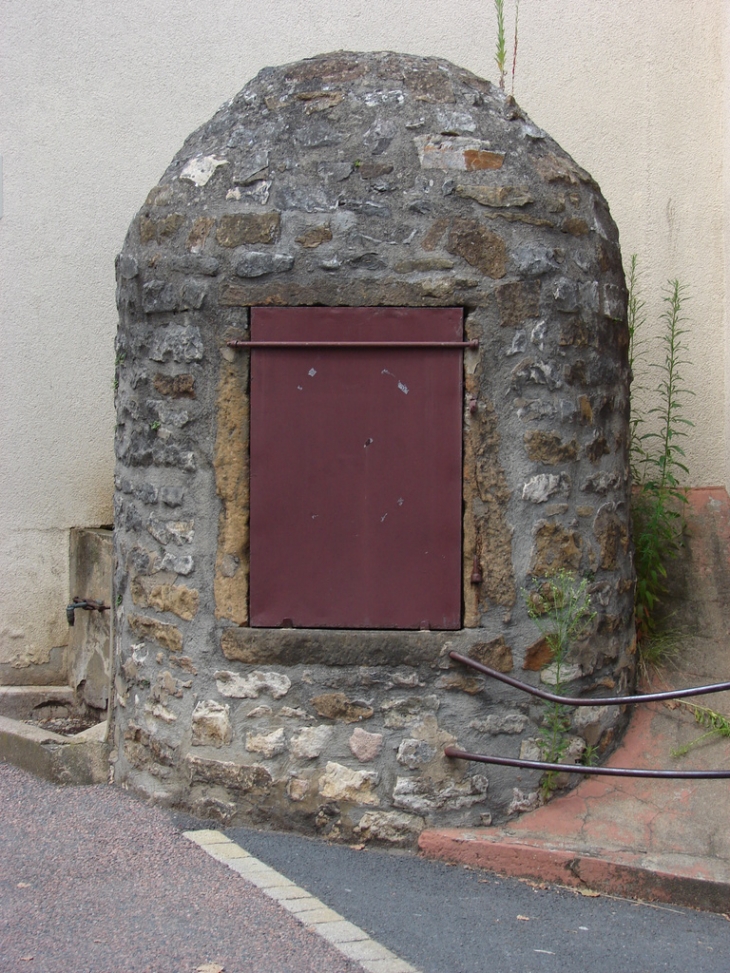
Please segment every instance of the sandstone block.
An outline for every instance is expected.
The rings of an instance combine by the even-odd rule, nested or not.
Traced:
[[[142,607],[148,607],[160,612],[170,612],[185,620],[192,620],[198,611],[199,603],[199,594],[197,590],[189,588],[183,585],[155,584],[141,578],[134,578],[131,585],[132,596],[134,601]]]
[[[466,262],[480,270],[489,277],[497,279],[506,276],[506,246],[501,238],[476,221],[461,218],[453,221],[450,228],[446,247],[447,251],[463,258]]]
[[[183,645],[183,635],[176,626],[145,616],[129,615],[129,625],[134,635],[140,638],[153,640],[171,652],[181,652]]]
[[[289,778],[286,789],[289,799],[294,802],[302,802],[310,791],[311,783],[308,779],[294,776]]]
[[[548,522],[539,525],[535,534],[535,543],[532,561],[531,574],[536,577],[547,577],[562,569],[576,572],[579,568],[582,556],[583,540],[577,531],[564,527],[560,524]]]
[[[385,842],[395,845],[411,844],[425,827],[425,820],[419,816],[396,812],[366,811],[353,831],[365,841],[373,840]]]
[[[280,223],[280,214],[275,211],[257,214],[240,213],[224,215],[220,220],[216,233],[216,240],[219,245],[228,248],[235,248],[244,244],[273,243],[278,236]]]
[[[231,743],[233,736],[230,720],[230,706],[226,704],[221,704],[213,700],[204,700],[197,703],[192,715],[192,746],[210,746],[218,748]]]
[[[553,653],[546,639],[547,638],[541,637],[529,646],[525,651],[525,656],[522,668],[529,671],[539,671],[552,661]]]
[[[578,444],[575,439],[565,443],[558,432],[547,432],[540,430],[533,430],[525,434],[524,439],[526,449],[528,456],[533,462],[554,465],[576,460],[578,452]]]
[[[461,691],[471,695],[475,695],[483,691],[485,684],[484,679],[474,676],[470,676],[460,672],[452,672],[439,677],[436,682],[436,688],[440,690],[455,691]]]
[[[311,702],[318,714],[323,717],[335,720],[341,720],[347,723],[357,722],[373,717],[374,710],[365,702],[349,700],[344,693],[329,693],[313,697]]]
[[[377,794],[373,791],[373,787],[378,783],[379,775],[372,771],[354,770],[335,762],[328,762],[319,783],[319,792],[322,797],[336,801],[344,801],[360,805],[370,805],[377,806],[380,802]]]
[[[466,653],[469,657],[480,663],[503,673],[509,673],[513,667],[513,657],[511,648],[507,644],[503,636],[499,636],[487,642],[473,644]]]
[[[269,789],[272,783],[272,777],[266,768],[257,764],[248,765],[203,758],[192,755],[187,755],[185,761],[188,771],[191,784],[202,783],[217,785],[240,792],[247,793],[253,792],[264,793]]]

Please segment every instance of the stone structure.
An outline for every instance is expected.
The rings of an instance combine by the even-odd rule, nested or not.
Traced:
[[[542,711],[527,698],[451,663],[450,648],[534,682],[548,661],[522,594],[562,567],[588,577],[597,622],[573,660],[571,693],[629,692],[633,671],[632,573],[628,519],[628,387],[626,295],[616,228],[595,182],[506,96],[486,81],[443,61],[392,54],[336,54],[264,71],[187,141],[137,214],[117,263],[119,311],[116,515],[116,778],[159,800],[227,821],[251,821],[364,839],[407,842],[427,823],[462,825],[507,813],[517,774],[447,760],[444,745],[507,755],[533,751]],[[227,347],[228,340],[247,338],[252,305],[463,307],[466,339],[479,339],[479,348],[464,353],[463,626],[454,632],[257,629],[248,625],[248,352]],[[605,748],[615,732],[618,713],[598,706],[576,721],[575,735]],[[522,790],[534,789],[535,775],[521,774]],[[475,556],[484,580],[471,583]]]

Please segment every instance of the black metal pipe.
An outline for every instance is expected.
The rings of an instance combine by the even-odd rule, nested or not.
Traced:
[[[479,348],[479,339],[475,339],[465,342],[411,341],[270,341],[258,341],[228,340],[227,345],[233,348],[363,348],[469,348],[475,350]]]
[[[649,694],[613,697],[566,697],[553,694],[529,685],[495,670],[455,651],[450,651],[449,657],[504,683],[546,701],[571,706],[606,705],[627,705],[703,695],[726,691],[730,691],[730,682],[726,682],[685,689]]]
[[[445,747],[444,754],[449,757],[490,764],[538,770],[544,772],[552,771],[602,776],[677,779],[730,779],[730,770],[715,770],[711,771],[693,770],[679,771],[633,768],[622,768],[597,766],[569,765],[502,757],[473,754],[450,747]]]

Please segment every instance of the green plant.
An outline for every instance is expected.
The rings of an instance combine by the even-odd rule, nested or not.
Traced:
[[[504,15],[504,0],[494,0],[497,25],[497,34],[495,60],[499,74],[499,86],[503,91],[505,87],[506,67],[506,41]]]
[[[581,762],[584,766],[591,767],[596,765],[598,760],[598,746],[591,744],[586,746],[581,759]]]
[[[683,704],[693,712],[696,722],[706,728],[706,732],[687,744],[671,751],[672,757],[683,757],[692,749],[713,736],[730,737],[730,720],[713,710],[708,708],[684,701]]]
[[[158,420],[154,420],[156,421],[151,422],[149,427],[151,431],[156,431],[160,428],[161,424],[162,423]]]
[[[663,298],[665,309],[661,316],[664,326],[662,338],[663,361],[649,365],[661,374],[653,393],[657,403],[642,415],[635,406],[643,389],[632,389],[632,413],[630,423],[630,458],[634,486],[632,512],[636,575],[635,614],[640,641],[655,629],[657,608],[666,594],[667,562],[679,554],[684,526],[683,508],[687,501],[686,494],[680,483],[680,476],[688,474],[680,441],[694,424],[683,415],[685,397],[693,393],[684,386],[680,368],[689,362],[683,357],[686,351],[682,338],[685,333],[683,307],[686,298],[685,287],[676,279],[669,282]],[[639,332],[645,322],[644,305],[639,293],[636,255],[631,258],[629,277],[629,301],[630,365],[635,371],[638,350],[643,341]],[[647,430],[650,421],[654,425]]]
[[[591,609],[587,577],[578,581],[576,575],[563,569],[545,580],[537,592],[524,592],[529,615],[545,639],[550,651],[555,695],[562,695],[564,688],[563,678],[570,651],[575,641],[587,632],[597,614]],[[537,743],[543,761],[551,763],[559,763],[568,746],[568,732],[570,728],[570,718],[567,706],[554,702],[547,705]],[[556,787],[557,775],[556,771],[547,771],[541,783],[541,792],[544,799],[548,799]]]
[[[507,73],[507,47],[505,25],[505,19],[504,0],[494,0],[497,27],[495,61],[499,72],[499,88],[505,91],[505,81]],[[519,0],[516,0],[512,66],[512,94],[514,94],[514,85],[516,68],[518,37]]]

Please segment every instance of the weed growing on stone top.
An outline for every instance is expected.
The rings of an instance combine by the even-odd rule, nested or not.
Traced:
[[[504,10],[504,0],[494,0],[497,28],[495,60],[499,73],[499,86],[501,90],[505,90],[505,82],[507,71],[507,51]],[[515,1],[515,11],[514,34],[511,73],[511,93],[514,94],[514,87],[517,57],[518,37],[519,0]]]
[[[556,695],[564,695],[564,671],[571,650],[576,641],[588,631],[597,614],[591,608],[587,577],[578,581],[576,574],[563,569],[545,580],[538,591],[525,592],[528,613],[547,642],[551,656],[551,681]],[[537,743],[542,760],[549,763],[559,763],[564,756],[569,745],[570,710],[562,703],[547,703]],[[542,798],[547,800],[556,788],[557,775],[556,771],[547,771],[541,783]]]
[[[633,390],[630,430],[630,456],[633,481],[632,518],[636,573],[635,616],[640,640],[654,631],[656,624],[655,611],[666,594],[667,563],[678,555],[681,546],[684,523],[683,509],[688,500],[679,478],[688,474],[681,442],[694,424],[683,415],[685,397],[693,393],[684,386],[681,369],[690,362],[685,358],[683,306],[686,300],[686,288],[677,279],[668,282],[663,299],[665,309],[661,317],[665,328],[662,336],[663,360],[648,366],[659,373],[659,381],[650,394],[655,403],[643,415],[636,410],[637,390]],[[639,350],[646,344],[639,333],[645,322],[644,305],[640,297],[636,255],[632,255],[629,276],[629,303],[630,365],[634,372]],[[651,420],[653,428],[645,429]]]

